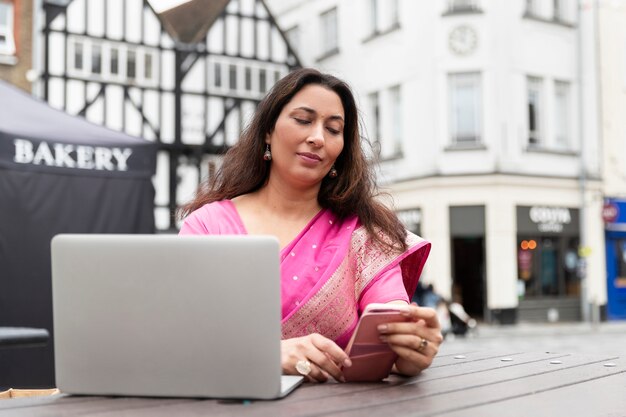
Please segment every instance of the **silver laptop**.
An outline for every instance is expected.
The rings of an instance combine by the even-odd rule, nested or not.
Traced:
[[[73,394],[251,399],[271,399],[283,397],[303,381],[300,376],[281,376],[280,346],[281,326],[279,247],[276,238],[260,236],[96,235],[57,235],[51,242],[56,383],[60,391]]]

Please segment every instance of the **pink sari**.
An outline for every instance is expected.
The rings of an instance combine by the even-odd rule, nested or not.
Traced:
[[[430,250],[430,243],[410,232],[407,238],[408,249],[402,253],[388,253],[375,244],[356,217],[338,219],[329,209],[322,209],[309,223],[280,253],[281,262],[282,333],[284,339],[319,333],[333,340],[340,346],[345,347],[354,330],[363,306],[362,301],[366,299],[370,302],[387,302],[400,299],[408,300],[415,290],[421,272]],[[207,205],[192,213],[186,220],[179,234],[248,234],[231,200],[226,200]]]

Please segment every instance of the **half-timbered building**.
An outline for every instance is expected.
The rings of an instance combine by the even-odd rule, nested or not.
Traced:
[[[263,0],[35,0],[40,14],[36,19],[37,82],[34,90],[53,106],[74,115],[82,115],[92,122],[157,142],[160,149],[157,162],[155,212],[157,230],[174,231],[177,225],[174,216],[176,207],[191,197],[200,179],[205,177],[219,163],[220,155],[239,138],[239,134],[260,100],[278,79],[300,64]]]

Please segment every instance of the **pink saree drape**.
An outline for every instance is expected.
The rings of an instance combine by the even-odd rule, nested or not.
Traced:
[[[430,249],[430,244],[417,236],[410,234],[407,241],[409,247],[407,251],[401,254],[389,254],[379,248],[373,241],[355,217],[339,220],[328,210],[323,210],[300,235],[284,249],[281,269],[286,278],[283,282],[283,339],[306,335],[315,332],[334,340],[342,347],[346,345],[356,325],[360,313],[359,300],[365,291],[372,290],[378,278],[400,263],[405,292],[404,297],[413,293]],[[288,279],[291,274],[312,274],[315,285],[304,293],[292,287]],[[385,302],[399,298],[386,294],[375,294],[372,298]],[[297,261],[298,254],[304,254],[305,260]]]
[[[386,302],[398,299],[409,299],[413,293],[430,249],[430,243],[410,232],[407,238],[408,249],[402,253],[390,253],[381,249],[371,238],[356,217],[338,219],[330,210],[324,209],[317,214],[292,242],[281,250],[282,337],[286,339],[315,333],[319,333],[333,340],[342,347],[346,345],[356,325],[360,312],[360,302],[365,292],[369,301]],[[248,234],[231,201],[227,200],[206,205],[189,216],[181,229],[180,234]],[[396,270],[401,271],[402,281],[393,274]],[[391,277],[383,285],[383,277]]]

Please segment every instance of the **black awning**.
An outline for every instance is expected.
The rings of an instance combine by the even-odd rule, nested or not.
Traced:
[[[72,116],[49,106],[45,103],[0,80],[0,167],[10,169],[38,171],[65,174],[119,176],[150,176],[154,175],[156,147],[154,143],[94,124],[80,117]]]

